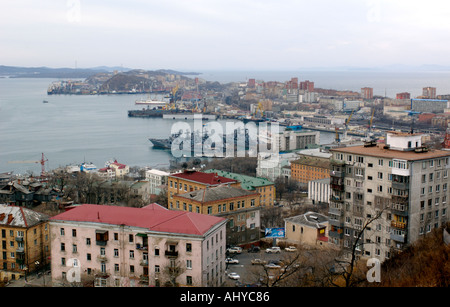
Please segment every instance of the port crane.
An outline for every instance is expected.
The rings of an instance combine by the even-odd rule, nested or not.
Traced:
[[[354,110],[352,110],[351,114],[349,116],[345,121],[344,124],[344,128],[343,139],[345,139],[347,138],[347,134],[348,124],[350,121],[353,115]],[[335,141],[338,145],[339,144],[341,140],[340,140],[338,128],[336,126],[335,128],[335,132],[336,134]]]
[[[32,160],[14,161],[9,161],[7,162],[12,164],[33,163],[37,163],[41,164],[41,176],[42,178],[45,174],[45,162],[49,161],[48,160],[45,156],[44,153],[42,153],[41,160],[36,161]]]

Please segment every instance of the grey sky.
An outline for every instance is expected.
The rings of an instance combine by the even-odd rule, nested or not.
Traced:
[[[57,1],[29,0],[1,0],[0,5],[0,65],[25,66],[71,67],[91,67],[103,65],[150,69],[162,68],[183,70],[248,69],[286,70],[307,67],[362,66],[367,67],[397,64],[412,65],[433,64],[450,65],[450,2],[433,0],[426,1],[410,0],[318,0],[310,1],[296,0],[173,0],[148,1],[140,0],[117,1],[77,0]]]

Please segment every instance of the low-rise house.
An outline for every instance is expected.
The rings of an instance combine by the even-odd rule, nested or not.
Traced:
[[[51,256],[52,260],[52,279],[54,286],[66,285],[75,283],[123,287],[176,285],[187,286],[219,286],[224,282],[225,272],[225,219],[218,217],[188,212],[168,210],[156,204],[152,204],[142,208],[84,204],[49,219],[52,242]]]
[[[1,241],[0,250],[1,254],[0,263],[0,279],[3,281],[13,280],[17,279],[46,266],[48,264],[50,252],[50,242],[48,222],[48,216],[26,208],[2,204],[0,204],[0,221]]]
[[[129,173],[129,166],[126,165],[121,163],[118,163],[117,160],[113,160],[115,161],[110,163],[107,166],[107,167],[112,168],[115,172],[115,178],[120,179],[122,178]]]
[[[312,212],[308,212],[301,215],[290,217],[285,219],[285,236],[288,241],[297,243],[301,244],[314,245],[321,245],[328,241],[328,218],[320,213]]]

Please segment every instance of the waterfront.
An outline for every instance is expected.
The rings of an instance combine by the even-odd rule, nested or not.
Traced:
[[[173,121],[160,118],[128,118],[127,110],[136,109],[135,102],[137,95],[60,95],[46,96],[46,89],[52,79],[0,79],[0,145],[0,172],[12,171],[16,174],[23,174],[30,170],[35,175],[39,174],[42,165],[35,163],[7,163],[11,161],[21,161],[40,160],[42,152],[47,157],[46,170],[77,163],[93,162],[97,167],[103,167],[106,161],[114,159],[131,166],[147,166],[160,168],[167,167],[172,156],[169,151],[153,150],[148,138],[165,138],[169,136]],[[42,103],[45,99],[49,103]]]
[[[165,138],[169,135],[173,121],[159,118],[130,118],[126,115],[128,110],[140,108],[134,104],[142,95],[47,95],[47,86],[56,79],[19,79],[0,78],[0,172],[12,171],[16,174],[32,171],[34,175],[39,174],[41,167],[38,163],[7,163],[11,161],[39,161],[43,152],[47,159],[46,166],[47,170],[71,164],[78,164],[85,161],[94,163],[98,167],[102,167],[107,160],[114,159],[131,166],[147,166],[159,168],[169,167],[170,151],[153,150],[148,138]],[[385,87],[389,83],[388,93],[407,91],[414,93],[421,90],[422,86],[433,85],[437,87],[438,94],[450,94],[448,73],[425,73],[397,79],[393,77],[379,86]],[[218,82],[245,81],[245,78],[257,78],[264,77],[264,81],[276,80],[282,82],[298,76],[302,81],[308,75],[298,72],[265,72],[259,76],[257,72],[205,72],[199,77],[217,78]],[[358,90],[359,84],[373,85],[369,75],[354,83],[355,74],[351,73],[342,79],[336,78],[334,87],[331,79],[339,73],[315,72],[316,79],[310,77],[317,87]],[[334,139],[334,133],[321,133],[321,144],[331,143]],[[383,78],[379,75],[376,79],[378,83]],[[42,103],[45,99],[49,103]]]

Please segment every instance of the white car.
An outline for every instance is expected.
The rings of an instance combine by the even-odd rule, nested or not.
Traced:
[[[281,251],[280,247],[270,247],[272,248],[267,248],[266,251],[266,253],[280,253]]]
[[[237,259],[230,258],[226,258],[225,261],[227,264],[239,264],[239,260]]]
[[[290,247],[286,247],[285,250],[289,252],[293,252],[297,251],[297,248],[294,246],[288,246]]]
[[[228,276],[231,280],[232,279],[236,280],[240,278],[240,277],[237,273],[233,272],[231,273],[229,273]]]
[[[238,247],[230,247],[232,248],[228,248],[227,251],[229,253],[239,253],[239,255],[242,251],[242,248]]]
[[[252,265],[262,265],[267,263],[267,261],[260,259],[254,259],[252,260],[251,261]]]
[[[281,266],[277,264],[273,263],[270,263],[264,266],[269,269],[277,269],[281,268]]]

